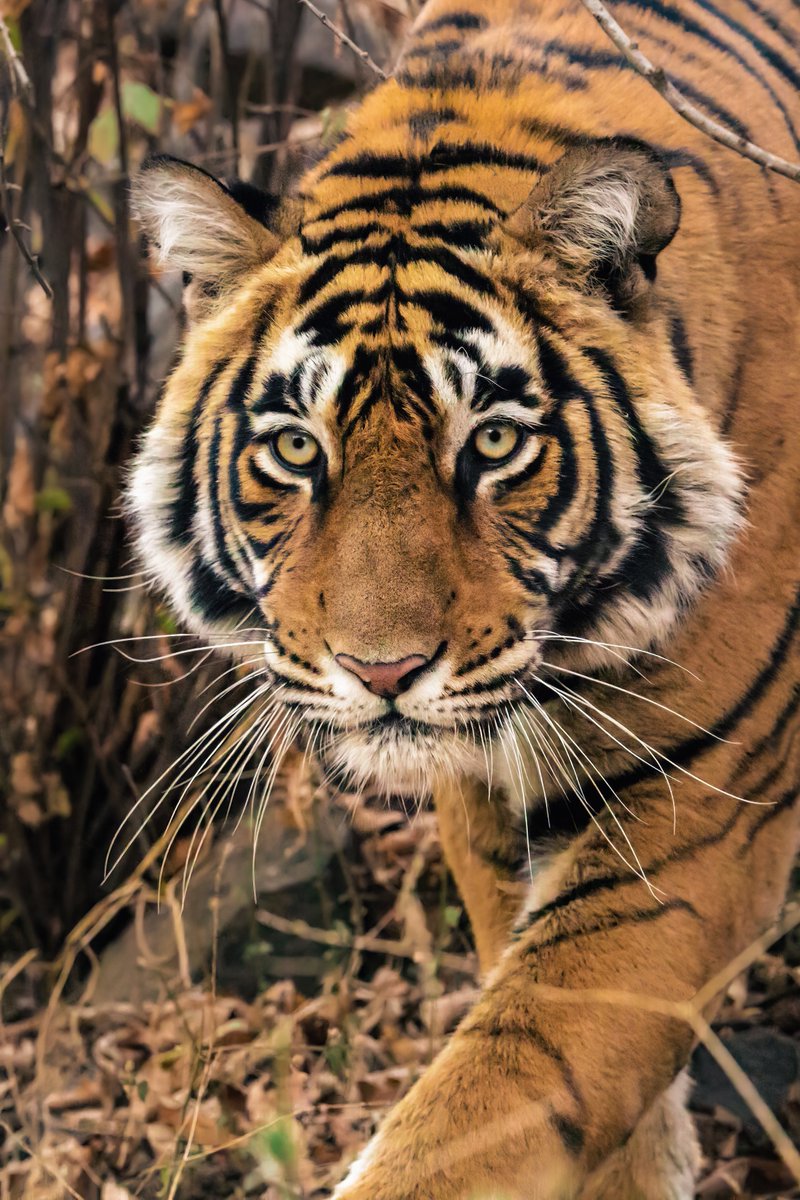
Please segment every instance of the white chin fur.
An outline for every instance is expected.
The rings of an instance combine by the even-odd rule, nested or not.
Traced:
[[[485,771],[483,756],[479,757],[473,746],[457,735],[447,732],[434,736],[409,736],[393,732],[376,735],[355,731],[335,738],[335,749],[326,758],[328,765],[343,773],[353,791],[376,790],[387,795],[404,795],[421,799],[430,792],[437,778],[484,775]]]

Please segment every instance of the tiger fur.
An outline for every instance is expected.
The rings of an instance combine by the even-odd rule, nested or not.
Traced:
[[[800,575],[798,470],[800,190],[690,128],[635,74],[576,0],[429,0],[392,77],[367,97],[341,141],[305,179],[300,203],[279,210],[173,160],[153,160],[135,183],[136,210],[164,262],[189,273],[189,330],[132,474],[129,499],[142,562],[190,629],[206,637],[255,628],[289,724],[349,786],[433,794],[445,853],[469,911],[485,983],[480,999],[435,1062],[391,1113],[336,1192],[338,1200],[466,1200],[475,1197],[689,1200],[699,1154],[685,1104],[692,1029],[637,999],[688,1000],[779,914],[797,841]],[[612,7],[624,28],[690,99],[731,129],[789,158],[798,157],[800,35],[790,0],[623,0]]]

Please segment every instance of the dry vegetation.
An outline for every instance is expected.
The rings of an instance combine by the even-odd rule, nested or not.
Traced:
[[[220,710],[207,700],[232,682],[226,667],[180,637],[169,614],[148,596],[129,558],[117,505],[125,465],[169,363],[179,328],[180,280],[148,276],[129,218],[126,181],[146,154],[158,148],[283,192],[346,126],[348,107],[390,62],[410,12],[406,0],[342,0],[322,5],[330,20],[366,54],[356,54],[296,0],[0,0],[7,40],[0,61],[0,228],[0,432],[0,1198],[7,1200],[310,1196],[326,1192],[387,1107],[421,1071],[475,995],[476,971],[466,921],[443,866],[431,814],[326,795],[298,754],[288,756],[258,848],[253,904],[248,826],[218,825],[201,843],[190,824],[167,849],[169,804],[155,810],[110,878],[104,881],[105,851],[124,816],[188,743],[186,728],[198,713],[200,729]],[[798,1063],[800,941],[789,934],[732,986],[716,1028],[792,1136],[800,1135]],[[798,1196],[786,1167],[706,1050],[695,1056],[696,1102],[707,1160],[700,1196]],[[180,873],[200,842],[200,853],[184,904]]]

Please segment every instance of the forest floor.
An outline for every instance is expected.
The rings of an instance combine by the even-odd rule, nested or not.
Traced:
[[[40,1005],[43,982],[55,978],[28,955],[0,980],[7,1020],[0,1033],[0,1118],[5,1137],[0,1153],[0,1197],[42,1200],[200,1200],[204,1197],[275,1200],[326,1195],[390,1106],[422,1072],[477,994],[477,968],[460,902],[442,863],[433,814],[366,804],[347,812],[343,838],[316,840],[307,815],[276,806],[268,834],[288,872],[230,917],[219,845],[207,853],[212,872],[198,871],[194,908],[168,884],[160,916],[147,876],[132,877],[103,902],[70,940],[50,1005]],[[797,1035],[800,1031],[799,942],[790,934],[730,987],[715,1029],[795,1141],[800,1138]],[[790,1174],[735,1089],[702,1046],[693,1057],[693,1106],[705,1157],[697,1197],[796,1197]],[[201,968],[192,970],[199,927],[208,952]]]

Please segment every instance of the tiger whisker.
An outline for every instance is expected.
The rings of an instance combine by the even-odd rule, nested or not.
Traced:
[[[660,702],[617,684],[568,668],[544,661],[540,664],[548,670],[554,670],[627,695],[637,700],[657,708],[675,717],[695,729],[711,737],[718,742],[734,745],[738,744],[722,737],[692,719],[672,708]]]
[[[168,652],[162,655],[143,658],[137,657],[118,646],[113,647],[127,661],[138,664],[149,664],[198,653],[210,653],[221,648],[228,650],[244,646],[254,647],[256,644],[253,640],[232,643],[227,643],[222,647],[218,646],[208,647],[209,646],[187,648]],[[274,651],[265,649],[261,652],[265,655],[277,653]]]
[[[571,689],[562,690],[551,683],[542,680],[544,685],[561,698],[564,703],[574,711],[579,712],[617,745],[633,758],[654,769],[662,776],[669,792],[673,811],[673,832],[676,828],[677,814],[674,793],[669,775],[665,771],[659,760],[657,751],[622,723],[590,703]],[[587,706],[637,741],[651,756],[647,760],[612,733],[586,710]],[[628,808],[625,809],[637,820],[641,819]]]
[[[626,650],[634,654],[646,656],[675,667],[700,682],[701,678],[688,668],[674,660],[654,651],[619,643],[610,643],[574,635],[566,635],[551,631],[538,629],[525,636],[527,640],[552,640],[575,644],[584,644],[606,649],[621,650]]]
[[[260,726],[268,728],[270,710],[273,706],[272,700],[268,700],[255,715],[252,723],[233,745],[228,753],[221,758],[219,766],[197,797],[197,802],[216,784],[208,796],[190,840],[183,869],[181,908],[184,904],[193,872],[208,834],[213,825],[214,818],[227,797],[230,804],[244,769],[252,755],[257,731]],[[207,822],[195,850],[195,841],[217,796],[219,800]],[[241,764],[235,779],[230,783],[231,774]],[[220,777],[223,767],[230,768],[230,773]],[[227,791],[222,791],[227,783]],[[255,745],[260,744],[256,738]]]
[[[218,729],[224,729],[234,721],[242,709],[252,702],[253,697],[247,697],[228,713],[224,714],[210,729],[206,731],[181,753],[137,799],[120,823],[109,844],[104,865],[104,881],[109,875],[114,870],[149,821],[158,809],[171,788],[167,790],[137,829],[113,863],[109,867],[109,861],[114,847],[121,836],[124,828],[154,790],[185,759],[181,774],[203,751],[205,741],[213,736]]]
[[[169,854],[179,832],[188,818],[197,808],[207,790],[217,778],[223,767],[227,765],[232,754],[240,750],[247,732],[242,733],[240,725],[234,727],[233,731],[223,731],[204,760],[184,785],[167,823],[167,828],[170,828],[182,806],[184,799],[191,790],[197,780],[210,764],[216,767],[211,779],[204,785],[173,831],[163,856],[159,876],[159,889]],[[180,786],[183,781],[180,777],[165,790],[165,797],[171,791]],[[277,702],[274,696],[268,698],[265,704],[267,710],[273,709]],[[216,765],[214,761],[219,753],[220,757]],[[194,833],[190,845],[190,852],[194,841]]]
[[[672,767],[682,775],[689,778],[716,793],[739,802],[756,806],[769,806],[771,802],[754,800],[728,791],[695,774],[673,760],[662,751],[656,749],[645,742],[626,726],[619,726],[627,733],[645,746],[663,762]],[[575,700],[591,706],[601,715],[613,723],[620,724],[604,710],[595,706],[578,692],[574,692],[570,689]],[[690,724],[713,737],[717,736],[687,718],[682,718]],[[739,743],[717,737],[717,741],[730,745],[738,745]],[[539,680],[546,686],[550,686],[552,691],[553,685],[544,680]],[[636,697],[636,692],[630,694]],[[662,708],[666,706],[656,705]],[[654,704],[657,702],[649,701]],[[647,699],[643,697],[636,698]]]
[[[242,684],[267,675],[268,669],[265,665],[257,669],[249,672],[227,686],[221,691],[213,695],[194,716],[188,727],[189,733],[208,708]],[[219,682],[230,671],[225,671],[198,694],[203,695],[212,685]],[[237,668],[243,665],[257,665],[262,662],[260,657],[243,664],[237,664]]]
[[[650,882],[627,832],[603,792],[595,776],[599,778],[623,808],[626,807],[615,790],[596,765],[553,716],[528,693],[523,684],[519,683],[521,690],[553,728],[560,741],[567,740],[573,748],[577,756],[588,764],[587,779],[597,793],[610,817],[617,826],[634,859],[635,866],[628,861],[625,856],[606,831],[584,797],[579,794],[582,803],[599,832],[626,867],[644,882],[653,896],[658,899],[657,894]]]
[[[295,717],[292,723],[285,726],[279,749],[275,752],[273,765],[270,771],[257,812],[253,831],[251,868],[254,900],[257,900],[256,872],[256,858],[260,834],[269,800],[282,762],[302,723],[302,718]]]
[[[531,725],[527,728],[521,728],[520,731],[525,739],[531,753],[536,768],[544,804],[547,823],[549,828],[550,822],[550,817],[549,800],[540,761],[541,746],[537,738],[538,751],[534,746],[530,738],[530,734],[536,736]],[[527,806],[526,808],[526,833],[527,831]],[[521,714],[518,714],[518,718],[521,725]],[[545,764],[547,768],[547,761],[545,758]]]
[[[533,881],[533,868],[526,799],[526,793],[522,779],[523,773],[530,791],[530,781],[524,768],[511,721],[510,717],[506,717],[504,723],[510,736],[511,745],[516,752],[517,764],[517,773],[519,785],[519,792],[524,824],[528,865],[530,877]],[[506,739],[502,738],[500,744],[510,769],[510,764],[506,747]]]
[[[100,642],[81,647],[72,653],[69,657],[75,657],[92,650],[129,643],[149,641],[162,641],[166,639],[189,639],[198,640],[198,636],[190,632],[164,632],[146,635],[128,635],[105,640]],[[268,631],[263,627],[254,626],[234,629],[230,633],[222,634],[205,633],[206,638],[219,637],[223,641],[196,647],[197,650],[224,649],[229,645],[240,645],[228,641],[231,635],[251,632],[259,636],[249,640],[246,644],[260,644],[268,635]]]
[[[131,679],[132,683],[139,687],[150,689],[158,689],[174,686],[189,678],[204,666],[214,652],[210,649],[202,659],[192,665],[185,671],[174,678],[155,682],[137,679]]]

